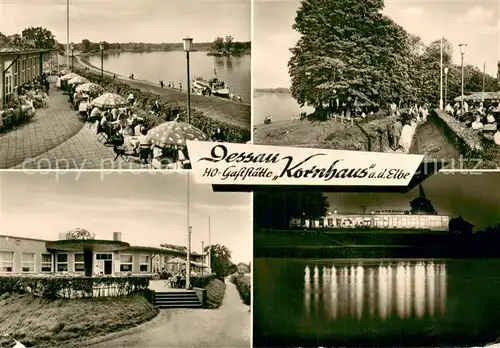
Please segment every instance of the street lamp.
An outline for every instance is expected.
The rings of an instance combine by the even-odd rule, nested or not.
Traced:
[[[100,46],[101,60],[101,84],[103,84],[103,60],[104,44],[102,43],[100,43],[99,48]]]
[[[190,106],[191,105],[190,96],[191,91],[190,84],[190,65],[189,54],[191,50],[192,46],[193,39],[189,37],[187,37],[183,39],[184,46],[184,50],[186,53],[187,67],[187,108],[188,124],[190,124],[191,113]]]
[[[188,228],[188,246],[187,253],[186,272],[186,282],[185,287],[186,289],[190,289],[190,265],[191,241],[192,228],[190,225]]]
[[[72,56],[71,65],[71,70],[74,71],[74,48],[73,44],[70,45],[71,53],[71,58]]]
[[[465,49],[467,45],[468,44],[459,44],[460,51],[461,55],[461,96],[462,116],[464,113],[464,59]]]
[[[450,68],[446,67],[444,68],[445,78],[445,105],[447,105],[447,80],[449,69]]]

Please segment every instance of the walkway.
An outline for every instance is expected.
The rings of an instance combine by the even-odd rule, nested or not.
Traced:
[[[192,348],[221,347],[250,347],[250,328],[251,314],[248,306],[243,304],[234,284],[227,282],[226,291],[222,306],[217,310],[199,309],[162,309],[158,317],[147,323],[132,329],[110,335],[107,340],[97,343],[87,342],[86,347],[103,348],[120,347],[188,347]],[[78,347],[85,347],[81,343]]]
[[[0,169],[12,168],[21,164],[25,161],[43,154],[68,140],[82,129],[83,123],[77,116],[76,112],[71,110],[68,103],[68,97],[62,94],[62,92],[52,88],[50,92],[50,103],[48,108],[37,109],[34,121],[23,125],[0,136]]]

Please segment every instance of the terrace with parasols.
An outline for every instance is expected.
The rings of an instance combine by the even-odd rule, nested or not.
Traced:
[[[190,162],[186,147],[186,140],[193,140],[204,141],[209,140],[208,136],[190,124],[179,121],[177,117],[148,130],[144,120],[144,114],[134,102],[133,93],[126,98],[114,93],[106,93],[102,87],[75,73],[63,69],[59,73],[56,83],[56,87],[64,91],[68,95],[70,105],[88,125],[88,129],[95,129],[95,134],[98,141],[112,148],[115,155],[114,160],[133,161],[140,164],[142,168],[163,169],[190,169]]]

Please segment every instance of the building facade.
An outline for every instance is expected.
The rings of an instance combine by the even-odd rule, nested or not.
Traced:
[[[446,215],[441,215],[419,214],[418,215],[401,213],[385,213],[373,212],[373,214],[352,214],[330,213],[325,217],[315,220],[310,221],[307,219],[291,219],[290,227],[299,228],[370,228],[399,229],[429,229],[435,231],[448,231],[450,217]]]
[[[8,51],[4,50],[0,50],[0,108],[8,102],[10,96],[15,89],[35,79],[41,75],[44,69],[44,62],[51,60],[51,50],[38,50],[20,51],[12,50]]]
[[[83,251],[67,251],[54,249],[54,245],[64,240],[52,241],[20,237],[0,235],[0,274],[10,274],[14,275],[21,274],[83,273],[85,269],[84,255]],[[137,246],[130,246],[118,251],[111,251],[101,250],[93,252],[94,274],[112,275],[145,274],[157,273],[163,269],[170,271],[178,270],[178,265],[168,262],[175,258],[186,260],[186,252],[184,251],[161,248]],[[203,266],[207,266],[208,258],[192,251],[190,258],[193,270],[200,271]],[[116,239],[105,242],[118,242]]]

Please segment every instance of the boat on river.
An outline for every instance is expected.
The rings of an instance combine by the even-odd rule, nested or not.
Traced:
[[[225,85],[224,81],[221,81],[216,78],[213,78],[209,80],[206,80],[200,77],[192,81],[192,86],[195,93],[202,95],[212,95],[221,97],[225,98],[229,98],[230,94],[229,88]]]

